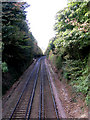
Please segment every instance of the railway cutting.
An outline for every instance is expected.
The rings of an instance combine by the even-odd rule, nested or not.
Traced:
[[[49,79],[45,62],[46,57],[41,57],[36,63],[34,67],[24,82],[26,82],[22,85],[22,89],[21,91],[17,97],[17,100],[15,100],[15,97],[13,97],[15,93],[14,92],[10,99],[12,99],[11,103],[10,100],[8,106],[7,110],[9,110],[4,113],[6,114],[3,114],[3,118],[8,118],[9,120],[16,119],[21,119],[23,118],[28,120],[32,118],[39,118],[40,120],[46,118],[54,118],[59,119],[58,111],[56,101],[54,96],[52,87],[50,79]],[[14,105],[12,101],[16,101],[14,103]],[[18,92],[18,89],[15,90]],[[9,111],[11,112],[8,112]]]

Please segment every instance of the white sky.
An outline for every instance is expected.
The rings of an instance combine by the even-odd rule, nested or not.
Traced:
[[[47,48],[49,40],[53,37],[55,36],[55,31],[53,30],[53,26],[55,23],[55,17],[57,12],[65,7],[66,7],[67,3],[67,0],[26,0],[28,4],[29,2],[30,6],[30,7],[26,9],[27,11],[27,18],[30,24],[30,28],[32,33],[36,40],[37,40],[38,44],[43,51],[45,51],[46,47]]]

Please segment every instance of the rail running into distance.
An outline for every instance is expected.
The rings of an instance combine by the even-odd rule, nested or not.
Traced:
[[[27,91],[27,88],[31,79],[32,79],[33,75],[34,75],[35,71],[36,70],[36,74],[35,75],[34,85],[30,96],[29,96],[28,105],[27,105],[26,112],[25,112],[25,117],[24,117],[26,120],[27,114],[28,114],[28,120],[30,118],[30,112],[31,112],[32,101],[33,102],[34,94],[35,94],[35,88],[36,88],[37,78],[38,78],[39,69],[40,69],[40,62],[42,58],[40,58],[37,62],[36,65],[34,66],[34,69],[32,71],[28,79],[27,79],[26,83],[21,93],[20,96],[10,116],[9,120],[13,119],[15,114],[16,115],[17,113],[16,113],[17,112],[16,109],[18,109],[18,107],[23,96],[24,96],[24,92]],[[28,114],[28,110],[29,110],[29,114]],[[29,106],[30,106],[30,109]],[[37,69],[37,70],[36,69]]]
[[[45,95],[44,95],[44,82],[45,82],[45,76],[44,73],[46,73],[47,79],[49,84],[48,84],[50,89],[51,95],[52,96],[53,106],[54,107],[54,110],[56,115],[56,119],[59,120],[58,110],[56,105],[55,98],[54,98],[53,90],[51,85],[51,82],[49,76],[48,77],[47,70],[46,70],[45,61],[41,64],[41,76],[40,76],[40,82],[41,84],[40,84],[40,104],[39,104],[39,120],[43,119],[44,120],[45,117],[45,109],[47,109],[45,108],[45,97],[44,97]],[[44,59],[45,60],[45,59]],[[49,97],[49,96],[48,97]]]
[[[39,101],[38,116],[39,120],[47,118],[46,117],[46,113],[45,113],[47,110],[45,101],[47,101],[48,104],[48,100],[46,100],[45,95],[45,82],[47,82],[46,88],[48,86],[50,96],[47,97],[50,97],[51,95],[51,98],[53,102],[52,101],[53,110],[55,113],[56,119],[59,119],[58,112],[54,96],[50,80],[48,75],[47,72],[45,64],[45,57],[41,57],[37,62],[28,78],[24,87],[16,104],[10,116],[9,120],[11,120],[15,118],[21,118],[25,119],[30,120],[33,107],[31,106],[33,106],[34,96],[36,95],[35,91],[36,93],[36,87],[39,85]],[[37,81],[40,80],[40,84],[38,84],[37,86]],[[46,80],[45,78],[46,76]],[[48,93],[48,90],[47,91]]]
[[[40,98],[39,111],[39,120],[42,120],[40,119],[45,117],[44,114],[44,77],[43,73],[44,73],[43,69],[43,65],[41,63],[41,70],[40,83]]]

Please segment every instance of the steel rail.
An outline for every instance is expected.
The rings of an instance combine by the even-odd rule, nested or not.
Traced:
[[[57,119],[59,120],[59,117],[57,108],[54,96],[51,84],[50,80],[49,79],[49,84],[52,96],[54,107]]]
[[[43,65],[41,65],[41,71],[40,84],[40,97],[39,110],[39,120],[44,119],[44,88],[43,84],[44,80],[43,82],[44,75],[42,74],[44,73],[43,69]]]
[[[49,85],[52,97],[54,108],[56,114],[57,120],[59,120],[59,117],[57,108],[54,96],[52,87],[51,82],[49,76],[50,75],[46,75],[48,76]],[[46,67],[45,68],[46,70]],[[47,73],[47,72],[46,71],[46,73]]]
[[[34,67],[33,71],[31,73],[28,80],[26,82],[26,84],[25,84],[23,89],[17,102],[14,108],[14,109],[11,114],[9,120],[11,120],[18,105],[22,97],[24,92],[27,87],[28,84],[30,80],[33,75],[34,72],[38,65],[38,62],[42,59],[40,58],[37,62],[35,66]]]
[[[24,119],[26,120],[27,115],[28,111],[31,98],[31,96],[30,94],[29,100],[26,111]]]
[[[31,96],[30,94],[29,100],[26,111],[24,119],[25,118],[26,119],[28,111],[30,104],[31,100]],[[36,82],[36,79],[35,80]],[[35,83],[35,82],[34,81],[34,83]],[[33,90],[32,91],[33,93]]]
[[[43,73],[42,71],[42,118],[43,120],[45,116],[44,115],[44,78],[43,80],[44,76],[45,69],[42,65],[43,68],[42,69]]]
[[[30,118],[31,111],[33,102],[34,97],[36,88],[38,78],[39,68],[40,70],[40,65],[39,63],[39,67],[38,67],[35,79],[34,86],[32,92],[30,104],[29,112],[27,120],[31,119]]]
[[[41,108],[42,104],[41,106],[42,98],[42,83],[41,85],[42,81],[40,78],[40,97],[39,110],[39,120],[41,120],[41,110],[42,112]]]

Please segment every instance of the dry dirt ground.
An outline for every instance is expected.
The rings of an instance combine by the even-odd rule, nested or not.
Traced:
[[[57,70],[50,61],[46,60],[48,61],[46,61],[49,67],[51,74],[52,74],[53,82],[57,90],[57,93],[63,107],[66,115],[68,119],[69,118],[88,118],[88,108],[85,103],[84,96],[80,94],[79,96],[76,96],[75,92],[73,91],[71,86],[66,83],[64,79],[61,81],[60,80],[61,75],[60,77],[60,71],[58,72]]]

